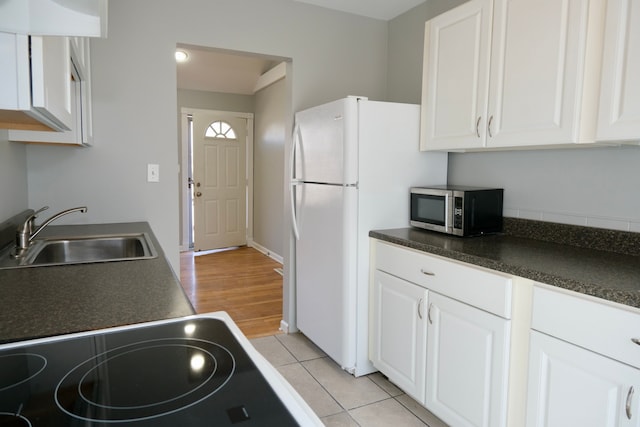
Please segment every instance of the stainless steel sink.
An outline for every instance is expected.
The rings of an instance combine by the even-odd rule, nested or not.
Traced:
[[[157,257],[157,253],[147,233],[138,233],[134,234],[126,234],[35,239],[23,259],[9,259],[3,255],[0,261],[0,268],[33,267],[39,266],[62,265],[147,259]]]

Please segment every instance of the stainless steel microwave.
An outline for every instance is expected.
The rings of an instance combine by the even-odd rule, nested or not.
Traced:
[[[494,233],[502,231],[503,217],[503,189],[470,187],[462,186],[435,186],[431,187],[411,187],[410,212],[410,225],[419,228],[461,236],[471,236]]]

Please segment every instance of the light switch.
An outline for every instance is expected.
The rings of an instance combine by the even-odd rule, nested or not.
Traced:
[[[159,165],[157,164],[148,164],[147,171],[147,181],[150,182],[159,182]]]

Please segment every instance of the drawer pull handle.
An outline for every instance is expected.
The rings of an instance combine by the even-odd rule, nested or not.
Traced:
[[[627,418],[630,420],[632,416],[631,409],[631,402],[633,397],[634,391],[634,389],[632,385],[629,389],[626,401],[625,409]]]
[[[636,344],[639,345],[640,345],[640,339],[638,338],[631,338],[631,341]]]
[[[432,302],[429,306],[427,314],[428,321],[431,325],[433,323],[432,321],[431,314],[431,310],[433,305]]]
[[[435,276],[435,273],[432,272],[424,269],[422,269],[420,270],[422,274],[430,276]]]
[[[421,311],[421,307],[423,300],[421,297],[418,301],[417,307],[418,317],[421,319],[423,319],[423,316]]]

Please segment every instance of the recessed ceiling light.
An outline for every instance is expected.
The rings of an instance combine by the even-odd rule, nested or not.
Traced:
[[[186,62],[188,59],[188,55],[185,51],[179,50],[178,49],[175,53],[175,58],[177,62]]]

